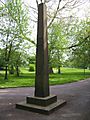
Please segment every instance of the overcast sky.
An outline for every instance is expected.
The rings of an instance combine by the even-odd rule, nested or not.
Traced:
[[[85,14],[90,7],[90,0],[82,0],[83,2],[87,2],[86,3],[80,6],[76,9],[73,10],[76,12],[77,12],[77,16],[80,17],[84,17]],[[36,0],[23,0],[27,5],[32,5],[30,6],[36,7]],[[51,0],[54,1],[58,1],[56,0]],[[41,0],[39,0],[39,1],[40,1]],[[62,2],[61,1],[61,3],[62,3]],[[55,4],[54,5],[55,7]],[[62,5],[61,4],[61,6],[62,6]],[[89,12],[89,14],[90,14],[90,13]]]
[[[77,14],[78,17],[84,17],[85,15],[85,14],[89,14],[90,17],[90,10],[89,13],[87,13],[88,9],[90,9],[90,0],[81,0],[85,2],[86,2],[86,3],[78,7],[78,9],[74,9],[74,10]],[[29,5],[35,8],[37,7],[36,2],[36,0],[23,0],[25,4]],[[6,0],[0,0],[0,5],[1,3],[1,1],[3,2],[7,1]],[[55,4],[58,2],[54,2],[56,3],[53,5],[55,8]],[[58,1],[56,0],[51,0],[53,1]],[[63,1],[62,3],[61,1],[61,7],[62,5]],[[39,2],[40,4],[40,0],[38,0]]]

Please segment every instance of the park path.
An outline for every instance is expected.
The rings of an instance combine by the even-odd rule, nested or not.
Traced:
[[[15,108],[15,104],[17,103],[25,100],[26,96],[32,96],[34,92],[34,88],[30,87],[24,88],[14,88],[4,89],[0,89],[0,120],[90,120],[90,79],[86,79],[88,80],[81,80],[83,81],[68,84],[62,85],[51,86],[50,88],[51,94],[54,94],[58,96],[58,99],[65,99],[67,102],[67,104],[58,110],[53,113],[49,115],[44,115],[36,113],[26,111],[17,109]]]

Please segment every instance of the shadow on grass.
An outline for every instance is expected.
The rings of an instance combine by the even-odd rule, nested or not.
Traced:
[[[26,78],[25,79],[31,78],[29,79],[34,79],[35,77],[35,73],[21,73],[19,77],[17,77],[17,78],[21,79],[24,78],[22,79]],[[16,76],[14,77],[16,78]]]

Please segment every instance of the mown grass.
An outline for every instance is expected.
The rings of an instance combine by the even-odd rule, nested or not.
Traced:
[[[84,75],[84,71],[83,69],[67,68],[61,68],[61,74],[56,74],[58,73],[51,74],[49,75],[49,79],[50,85],[54,85],[63,84],[74,82],[86,79],[86,78],[90,78],[90,70],[86,70],[86,72]],[[27,68],[21,68],[21,70],[20,77],[16,77],[16,75],[10,75],[8,76],[8,80],[4,80],[4,72],[1,72],[0,70],[0,88],[16,87],[20,87],[24,86],[22,87],[30,86],[34,86],[35,82],[35,73],[33,72],[29,72]]]
[[[82,69],[68,68],[61,68],[62,73],[60,74],[54,74],[50,75],[50,84],[53,85],[62,84],[76,82],[78,81],[83,80],[90,77],[90,70],[86,70],[86,72],[84,75],[84,70]]]

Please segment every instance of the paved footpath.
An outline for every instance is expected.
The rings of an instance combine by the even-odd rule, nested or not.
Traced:
[[[16,88],[4,89],[0,89],[0,120],[90,120],[90,79],[88,79],[86,80],[69,84],[53,86],[50,87],[51,94],[54,94],[58,96],[58,99],[65,99],[67,102],[67,104],[58,110],[53,113],[49,115],[44,115],[37,113],[30,112],[22,110],[16,109],[15,106],[16,103],[20,102],[25,100],[26,96],[32,96],[34,92],[34,88],[29,87],[25,88]]]

